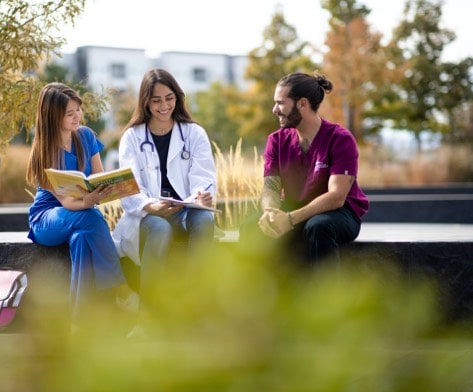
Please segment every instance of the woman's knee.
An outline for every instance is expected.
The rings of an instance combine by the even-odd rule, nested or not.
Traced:
[[[151,235],[168,236],[172,235],[172,225],[165,219],[161,217],[152,215],[148,215],[142,219],[140,227],[140,231],[146,233],[147,235]]]
[[[211,212],[203,210],[191,210],[188,214],[187,219],[190,229],[197,229],[207,227],[214,227],[215,221],[213,214]]]
[[[171,225],[165,218],[149,215],[142,219],[140,227],[140,250],[143,258],[143,251],[146,254],[152,254],[154,257],[163,253],[166,248],[171,242],[173,238],[173,230]]]
[[[92,208],[83,210],[77,212],[77,227],[82,229],[86,229],[88,228],[92,230],[105,230],[109,231],[107,223],[101,212],[98,209]]]

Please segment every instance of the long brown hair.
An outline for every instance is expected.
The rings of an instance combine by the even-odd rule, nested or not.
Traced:
[[[73,100],[82,106],[82,100],[76,91],[64,84],[60,83],[50,83],[43,87],[41,91],[38,99],[33,143],[26,172],[26,180],[29,185],[34,186],[39,186],[46,189],[51,188],[43,169],[50,168],[62,169],[64,165],[64,153],[62,149],[61,130],[63,120],[66,113],[68,102]],[[85,166],[84,150],[79,136],[77,132],[72,132],[71,136],[77,156],[79,169],[83,170]]]
[[[149,102],[152,96],[154,86],[159,83],[168,87],[176,96],[176,104],[172,115],[173,121],[184,123],[190,123],[195,122],[192,118],[186,107],[185,94],[174,77],[167,71],[162,69],[161,69],[152,69],[145,74],[142,80],[139,93],[138,103],[128,124],[125,126],[124,131],[131,127],[141,124],[150,122],[151,114],[148,107]]]

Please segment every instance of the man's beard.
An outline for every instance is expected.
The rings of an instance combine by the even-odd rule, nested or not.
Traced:
[[[286,121],[284,125],[283,124],[283,128],[296,128],[300,123],[302,119],[302,117],[299,111],[296,106],[295,104],[291,111],[286,117]]]

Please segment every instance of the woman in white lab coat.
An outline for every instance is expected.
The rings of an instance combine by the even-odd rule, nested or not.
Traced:
[[[216,191],[216,177],[215,164],[208,136],[203,128],[192,120],[185,104],[185,94],[173,76],[167,71],[160,69],[152,69],[145,74],[140,87],[138,103],[130,121],[126,126],[119,145],[119,167],[131,167],[140,187],[140,193],[121,200],[124,212],[112,235],[120,255],[129,257],[141,267],[141,306],[145,307],[146,295],[153,290],[155,267],[165,259],[173,238],[183,232],[188,236],[189,247],[206,242],[212,243],[214,232],[214,217],[212,212],[204,209],[187,208],[160,199],[161,195],[181,200],[190,199],[203,206],[212,207]]]

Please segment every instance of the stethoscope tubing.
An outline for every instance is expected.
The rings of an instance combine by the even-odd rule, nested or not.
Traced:
[[[145,145],[149,145],[151,150],[149,151],[154,152],[155,147],[153,142],[150,139],[150,132],[148,127],[146,123],[145,128],[145,141],[143,141],[140,145],[140,151],[144,153],[144,149]],[[189,160],[190,158],[190,152],[186,147],[185,140],[180,123],[178,123],[178,126],[181,139],[182,140],[184,144],[183,148],[181,152],[181,159],[185,160]]]

